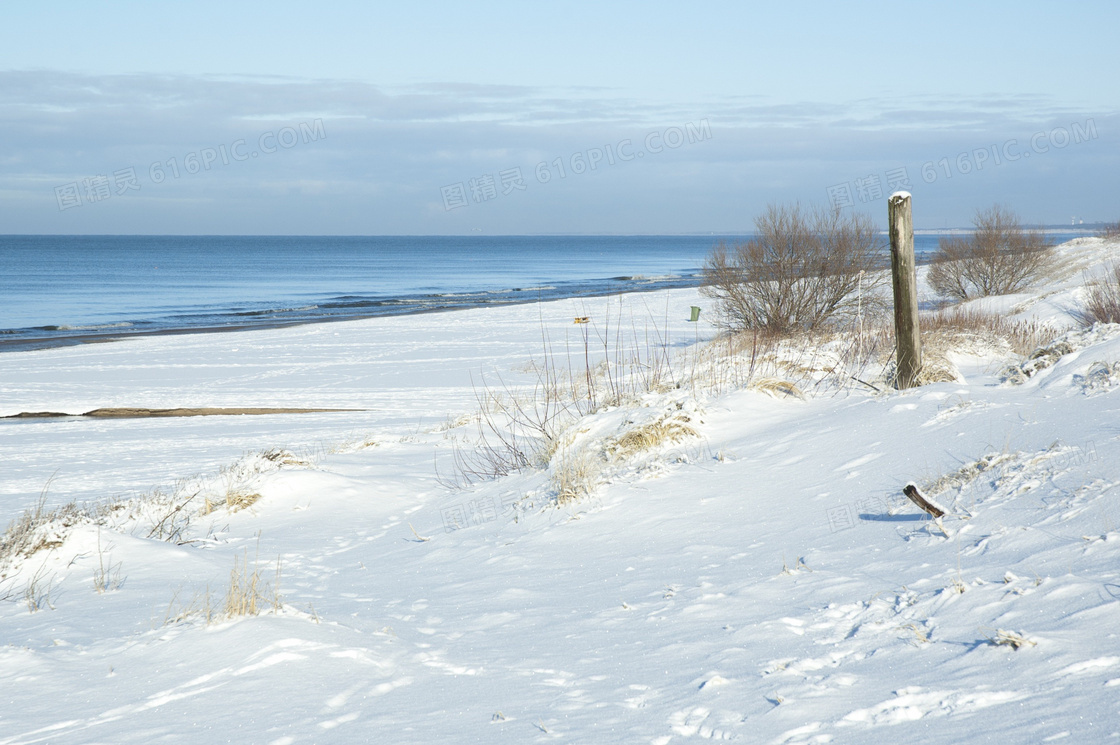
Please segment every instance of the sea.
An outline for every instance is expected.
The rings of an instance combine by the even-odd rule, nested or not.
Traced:
[[[126,338],[135,335],[235,330],[372,317],[684,287],[699,286],[703,261],[717,243],[746,241],[747,235],[629,236],[380,236],[376,237],[300,236],[95,236],[0,235],[0,353]],[[936,248],[942,233],[922,232],[914,237],[919,262]],[[1056,243],[1082,236],[1085,232],[1051,233]]]

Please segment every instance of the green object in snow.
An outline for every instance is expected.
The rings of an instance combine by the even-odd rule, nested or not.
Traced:
[[[691,315],[689,321],[692,322],[698,322],[701,308],[697,306],[691,306]]]

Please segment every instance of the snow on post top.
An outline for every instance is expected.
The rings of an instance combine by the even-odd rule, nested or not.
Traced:
[[[890,195],[889,200],[900,199],[907,199],[911,198],[911,194],[907,191],[896,191]]]

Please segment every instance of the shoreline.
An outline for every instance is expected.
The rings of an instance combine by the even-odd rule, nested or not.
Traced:
[[[211,326],[147,329],[123,332],[118,326],[112,330],[94,331],[55,338],[48,337],[8,339],[0,331],[0,354],[37,351],[116,342],[139,338],[282,329],[308,325],[385,318],[403,317],[486,308],[498,308],[561,300],[607,297],[635,293],[644,293],[668,290],[699,288],[703,284],[699,276],[678,276],[668,280],[650,280],[643,283],[610,290],[593,290],[556,296],[501,300],[493,302],[462,303],[437,307],[412,307],[402,305],[389,312],[328,315],[296,320],[281,320]],[[639,280],[627,279],[632,283]]]
[[[211,416],[254,416],[286,414],[349,412],[362,412],[366,409],[330,408],[256,407],[181,407],[156,409],[141,407],[108,407],[91,410],[80,414],[47,411],[35,412],[22,412],[12,415],[0,416],[0,422],[7,423],[67,420],[161,418]]]
[[[313,284],[309,294],[287,297],[282,290],[264,291],[272,300],[251,299],[254,295],[228,296],[212,299],[198,298],[185,305],[183,287],[173,278],[167,278],[165,303],[156,314],[153,306],[121,307],[120,302],[105,304],[106,293],[94,290],[90,296],[100,303],[90,317],[97,320],[74,318],[56,320],[52,317],[68,315],[56,308],[8,320],[12,327],[0,329],[0,354],[112,342],[143,337],[286,328],[309,324],[388,317],[400,317],[473,308],[510,306],[534,302],[597,297],[697,287],[703,284],[702,269],[695,263],[661,273],[667,247],[658,247],[661,265],[654,270],[633,245],[624,247],[633,254],[618,257],[624,261],[600,265],[604,273],[581,279],[541,279],[545,276],[565,276],[554,258],[546,274],[536,275],[526,284],[493,284],[496,275],[488,273],[482,285],[476,268],[460,267],[474,276],[473,289],[455,289],[460,283],[449,271],[458,271],[459,265],[443,268],[442,279],[433,278],[437,285],[400,295],[378,291],[376,281],[364,291],[350,294],[338,284]],[[934,241],[927,240],[928,245],[916,246],[916,264],[928,264]],[[596,260],[593,248],[614,251],[614,243],[601,246],[582,246],[575,256]],[[376,265],[365,266],[366,278],[378,278]],[[635,274],[627,273],[627,267],[646,267]],[[928,240],[948,232],[928,231]],[[489,258],[496,259],[507,254],[496,252]]]

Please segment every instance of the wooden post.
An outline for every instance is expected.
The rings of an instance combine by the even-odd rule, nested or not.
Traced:
[[[921,347],[919,330],[916,273],[913,243],[913,229],[910,193],[903,191],[892,193],[888,200],[889,232],[891,255],[895,327],[897,350],[897,388],[904,389],[916,386],[921,364]]]

